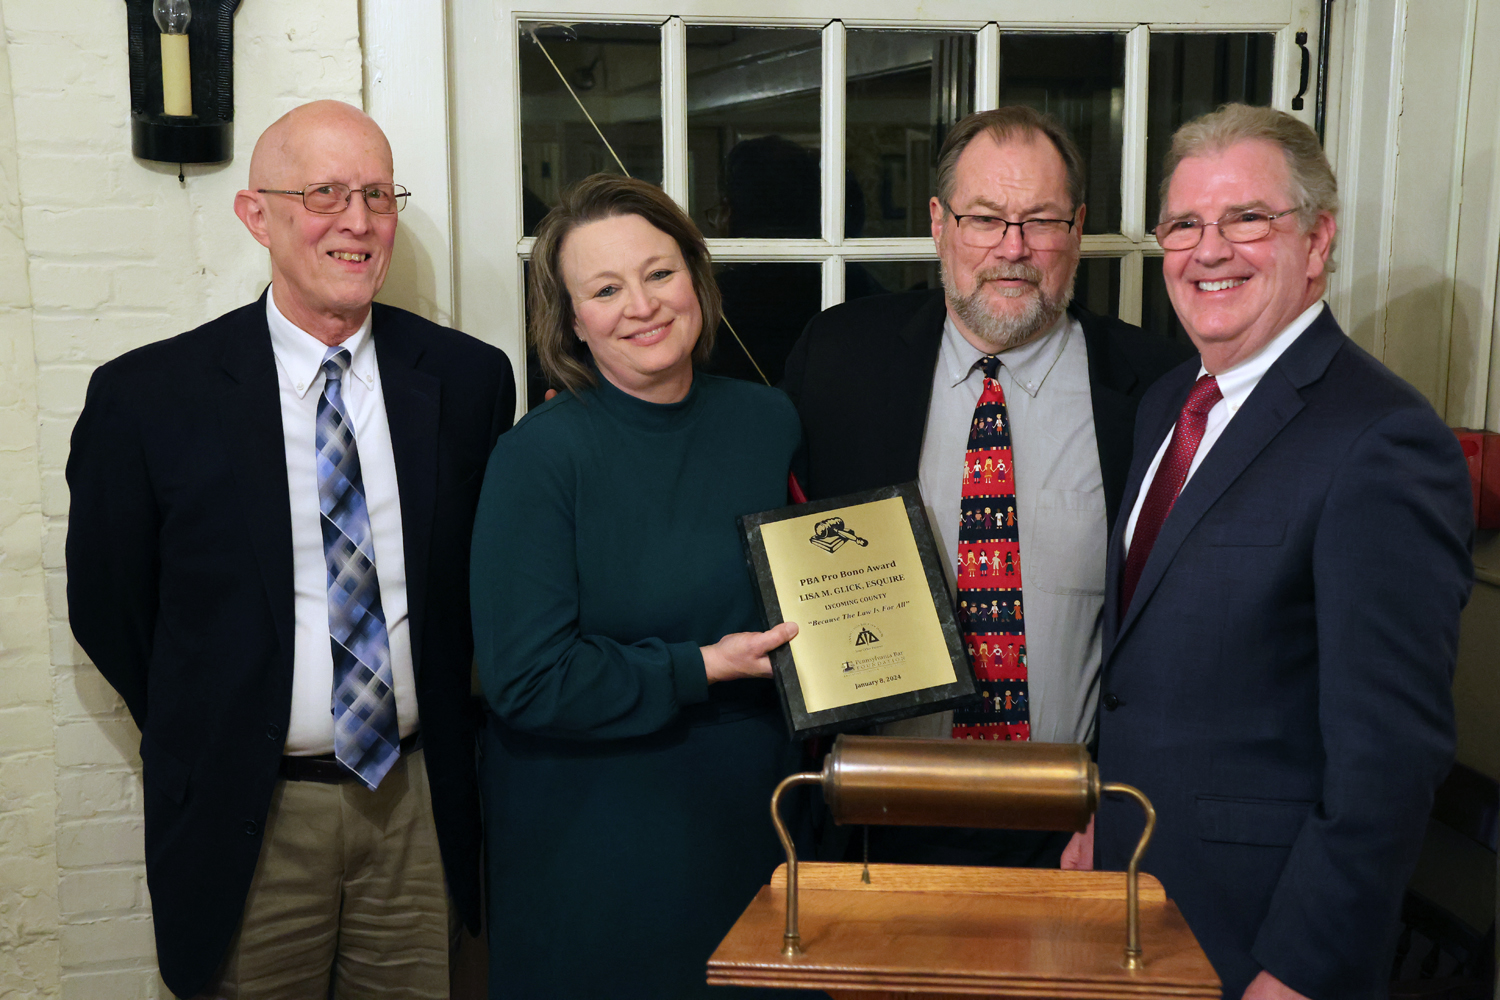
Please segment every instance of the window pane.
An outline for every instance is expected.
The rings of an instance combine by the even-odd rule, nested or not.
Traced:
[[[852,261],[846,264],[845,279],[845,300],[850,300],[876,294],[941,287],[938,261],[934,259],[894,260]]]
[[[689,180],[689,211],[708,237],[765,238],[820,237],[820,201],[819,171],[821,83],[821,32],[809,29],[768,29],[692,24],[686,28]]]
[[[1001,34],[1000,105],[1021,104],[1049,113],[1061,121],[1082,151],[1087,165],[1086,190],[1087,212],[1084,229],[1086,233],[1118,233],[1121,227],[1121,175],[1125,58],[1125,34],[1114,33],[1081,34]]]
[[[1146,224],[1148,229],[1158,221],[1160,209],[1159,191],[1163,161],[1170,148],[1172,135],[1180,125],[1227,102],[1269,105],[1271,97],[1274,35],[1270,33],[1179,34],[1162,33],[1150,36],[1148,109],[1147,114],[1147,161]]]
[[[1073,300],[1094,314],[1103,316],[1118,317],[1119,311],[1121,260],[1117,258],[1082,258],[1075,279]]]
[[[889,237],[930,235],[928,201],[935,189],[935,160],[948,126],[973,110],[975,46],[974,34],[851,29],[847,32],[846,237]]]
[[[559,77],[559,69],[582,101],[631,175],[659,184],[662,180],[661,43],[657,25],[580,23],[569,28],[539,27],[536,35],[558,66],[555,70],[530,32],[534,24],[520,25],[519,58],[523,184],[523,232],[529,235],[566,186],[595,172],[620,173],[620,168]]]
[[[716,374],[760,382],[756,364],[773,386],[781,381],[787,355],[811,317],[821,310],[821,265],[816,262],[777,262],[738,262],[714,266],[723,301],[723,313],[734,334],[721,323],[708,369]]]
[[[1142,315],[1142,327],[1189,346],[1191,342],[1176,314],[1168,297],[1163,278],[1163,257],[1147,256],[1144,260]]]

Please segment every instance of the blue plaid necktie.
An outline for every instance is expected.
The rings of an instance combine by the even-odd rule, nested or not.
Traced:
[[[333,666],[333,705],[335,757],[373,790],[399,758],[399,730],[388,639],[374,560],[373,540],[353,429],[342,398],[342,379],[352,362],[348,349],[332,347],[321,364],[327,381],[317,407],[316,438],[321,524],[327,570],[329,621]]]

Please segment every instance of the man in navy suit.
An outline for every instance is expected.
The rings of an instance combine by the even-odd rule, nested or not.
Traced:
[[[1099,764],[1103,780],[1135,784],[1153,800],[1160,822],[1142,866],[1164,882],[1223,981],[1226,999],[1383,997],[1399,904],[1423,837],[1434,792],[1452,763],[1455,736],[1450,688],[1461,612],[1471,588],[1472,500],[1464,462],[1454,437],[1419,394],[1346,338],[1322,300],[1336,230],[1337,186],[1312,130],[1283,112],[1233,104],[1184,126],[1173,139],[1157,237],[1165,251],[1164,274],[1172,304],[1202,356],[1162,378],[1141,401],[1132,468],[1109,554]],[[1099,868],[1124,868],[1141,827],[1131,804],[1110,802],[1098,814],[1096,857]],[[1089,834],[1070,843],[1064,866],[1088,865]]]
[[[220,998],[448,997],[448,957],[460,922],[478,930],[479,818],[470,691],[472,644],[467,586],[471,525],[488,453],[513,416],[515,397],[510,364],[500,351],[409,313],[372,303],[389,267],[404,189],[394,183],[390,146],[376,124],[350,105],[326,101],[299,107],[271,126],[258,142],[235,212],[270,254],[272,282],[261,299],[177,337],[129,353],[97,369],[72,440],[67,562],[70,621],[81,646],[121,696],[141,732],[146,860],[161,975],[176,995]]]

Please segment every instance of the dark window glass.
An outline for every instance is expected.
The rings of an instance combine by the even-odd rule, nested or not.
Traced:
[[[1268,106],[1271,98],[1274,34],[1262,33],[1186,34],[1154,33],[1150,36],[1147,126],[1147,165],[1146,224],[1148,231],[1159,219],[1163,160],[1170,148],[1172,135],[1180,125],[1229,102]]]
[[[915,260],[893,260],[851,261],[846,264],[845,281],[845,299],[850,300],[871,295],[922,289],[941,288],[938,260],[934,259]]]
[[[901,237],[930,235],[928,202],[935,190],[935,160],[948,126],[973,110],[975,45],[974,34],[852,29],[846,33],[846,237]]]
[[[821,234],[819,161],[821,82],[821,32],[811,29],[782,29],[692,24],[686,28],[689,180],[689,211],[706,236],[732,238],[819,238]]]
[[[759,382],[762,374],[772,386],[781,382],[787,355],[809,320],[821,310],[821,265],[815,262],[736,262],[715,265],[715,273],[723,300],[723,312],[726,323],[720,326],[708,370],[717,374]]]
[[[1119,312],[1121,262],[1120,258],[1083,258],[1080,262],[1074,285],[1074,301],[1096,315],[1118,317]]]
[[[1163,257],[1147,256],[1144,261],[1142,308],[1142,327],[1189,346],[1191,342],[1178,318],[1168,297],[1163,277]]]
[[[661,43],[658,25],[581,23],[568,28],[538,26],[537,37],[557,64],[556,70],[531,35],[532,24],[520,25],[519,52],[523,186],[523,232],[529,236],[566,186],[596,172],[618,173],[621,169],[568,91],[558,73],[568,81],[632,176],[660,184],[662,179]]]
[[[1121,164],[1123,145],[1122,111],[1124,100],[1125,35],[1117,33],[1091,33],[1083,34],[1001,34],[1000,105],[1021,104],[1050,114],[1060,120],[1083,153],[1087,168],[1085,233],[1118,233],[1121,227]]]

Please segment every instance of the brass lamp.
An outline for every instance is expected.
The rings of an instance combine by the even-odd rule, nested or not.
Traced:
[[[791,957],[802,953],[798,922],[797,856],[779,812],[784,791],[797,785],[819,785],[836,824],[952,826],[974,828],[1085,831],[1103,793],[1121,793],[1137,800],[1145,812],[1145,827],[1127,868],[1126,968],[1142,968],[1138,896],[1138,867],[1155,827],[1155,810],[1144,794],[1129,785],[1100,782],[1097,768],[1083,745],[847,736],[838,736],[822,770],[791,775],[779,783],[771,798],[771,817],[787,856],[786,922],[782,953]]]

